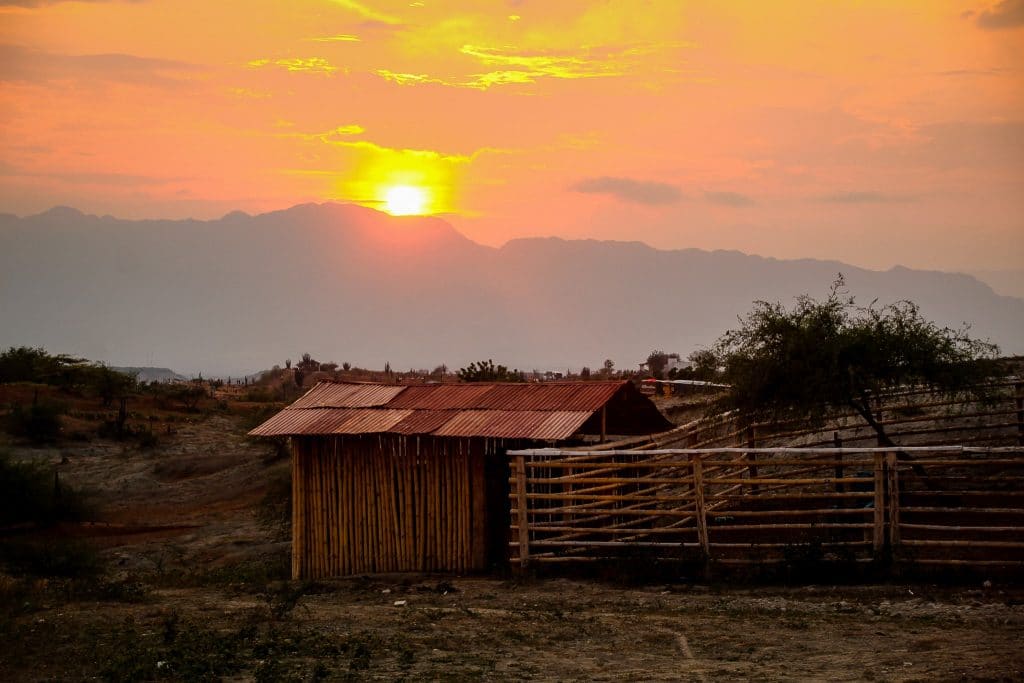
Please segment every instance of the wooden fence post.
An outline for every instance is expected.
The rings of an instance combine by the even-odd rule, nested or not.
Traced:
[[[873,550],[877,560],[880,556],[885,546],[885,479],[884,456],[883,452],[874,452],[874,499]]]
[[[516,455],[517,517],[520,567],[525,569],[529,561],[529,536],[528,513],[527,489],[525,459],[525,455]]]
[[[844,476],[844,468],[842,464],[837,464],[834,471],[834,475],[837,481],[835,484],[835,489],[837,493],[845,493],[845,485],[840,481]],[[834,431],[833,436],[833,443],[835,448],[842,448],[842,440],[838,431]],[[837,453],[835,459],[837,463],[841,463],[843,458],[842,453]]]
[[[705,502],[704,496],[701,454],[691,453],[689,457],[692,471],[695,500],[695,511],[699,543],[705,560],[710,559],[710,553]]]
[[[890,548],[894,549],[898,546],[900,541],[899,518],[899,486],[897,466],[897,454],[893,452],[887,452],[886,457],[888,496],[888,502],[887,509],[889,521],[889,540]]]
[[[1016,416],[1018,431],[1018,446],[1024,446],[1024,383],[1019,382],[1014,385],[1015,392]]]
[[[748,462],[748,472],[749,478],[755,479],[758,477],[757,458],[756,453],[749,452],[745,455]],[[757,440],[756,437],[756,426],[752,424],[747,427],[746,434],[746,439],[747,447],[752,449],[756,447]],[[749,492],[752,494],[757,494],[760,488],[755,484],[750,486]]]

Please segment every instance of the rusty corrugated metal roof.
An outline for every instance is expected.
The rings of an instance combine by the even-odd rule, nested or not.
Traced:
[[[410,410],[411,414],[390,428],[389,432],[400,434],[431,434],[452,419],[459,412],[447,410],[442,411],[430,410]]]
[[[479,409],[557,411],[596,411],[608,402],[623,386],[626,382],[589,382],[585,383],[505,384],[492,385],[491,391],[487,392],[474,407]]]
[[[404,386],[393,385],[320,382],[287,408],[293,409],[310,408],[366,408],[386,405],[405,389]]]
[[[481,398],[495,388],[494,384],[472,383],[464,384],[410,386],[390,402],[389,407],[400,408],[408,408],[420,410],[460,410],[477,408]]]
[[[254,436],[284,436],[322,433],[310,429],[318,422],[325,417],[325,410],[289,410],[285,409],[278,413],[248,433]]]
[[[541,384],[479,384],[406,386],[323,382],[278,414],[249,433],[258,436],[394,433],[398,434],[521,439],[547,441],[566,439],[576,433],[591,416],[607,404],[621,391],[623,401],[646,401],[625,382],[549,383]],[[646,432],[653,422],[668,424],[651,404],[631,418]]]
[[[559,440],[567,437],[561,435],[570,435],[576,433],[579,429],[593,413],[588,411],[548,412],[546,421],[534,431],[532,438],[538,440]]]

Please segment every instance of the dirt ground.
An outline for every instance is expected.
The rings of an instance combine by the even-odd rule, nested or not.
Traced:
[[[87,582],[0,575],[0,680],[498,680],[1024,680],[1024,591],[1019,584],[835,586],[824,575],[816,585],[708,585],[683,582],[632,587],[582,579],[437,576],[356,577],[308,584],[287,581],[287,540],[262,512],[266,494],[287,472],[287,461],[276,457],[273,447],[246,439],[243,419],[224,412],[180,424],[152,450],[103,440],[45,448],[9,447],[13,457],[45,461],[57,467],[62,481],[94,491],[101,523],[65,532],[89,538],[106,564],[105,575]]]

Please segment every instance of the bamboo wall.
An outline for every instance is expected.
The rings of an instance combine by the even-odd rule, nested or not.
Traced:
[[[587,452],[552,449],[509,451],[513,462],[510,493],[513,533],[510,547],[517,564],[590,561],[640,557],[717,564],[763,565],[803,560],[877,563],[908,567],[933,565],[986,567],[1019,572],[1024,566],[1024,447],[979,448],[940,446],[891,448],[659,449],[646,451],[592,450]]]
[[[292,477],[293,487],[293,537],[292,578],[314,578],[365,573],[481,570],[487,567],[489,535],[486,464],[500,445],[491,440],[442,438],[374,434],[369,436],[305,437],[293,439]]]

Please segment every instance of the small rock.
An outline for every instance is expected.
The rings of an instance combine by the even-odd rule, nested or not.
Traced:
[[[394,602],[394,606],[403,606],[407,605],[407,600],[397,600]]]

